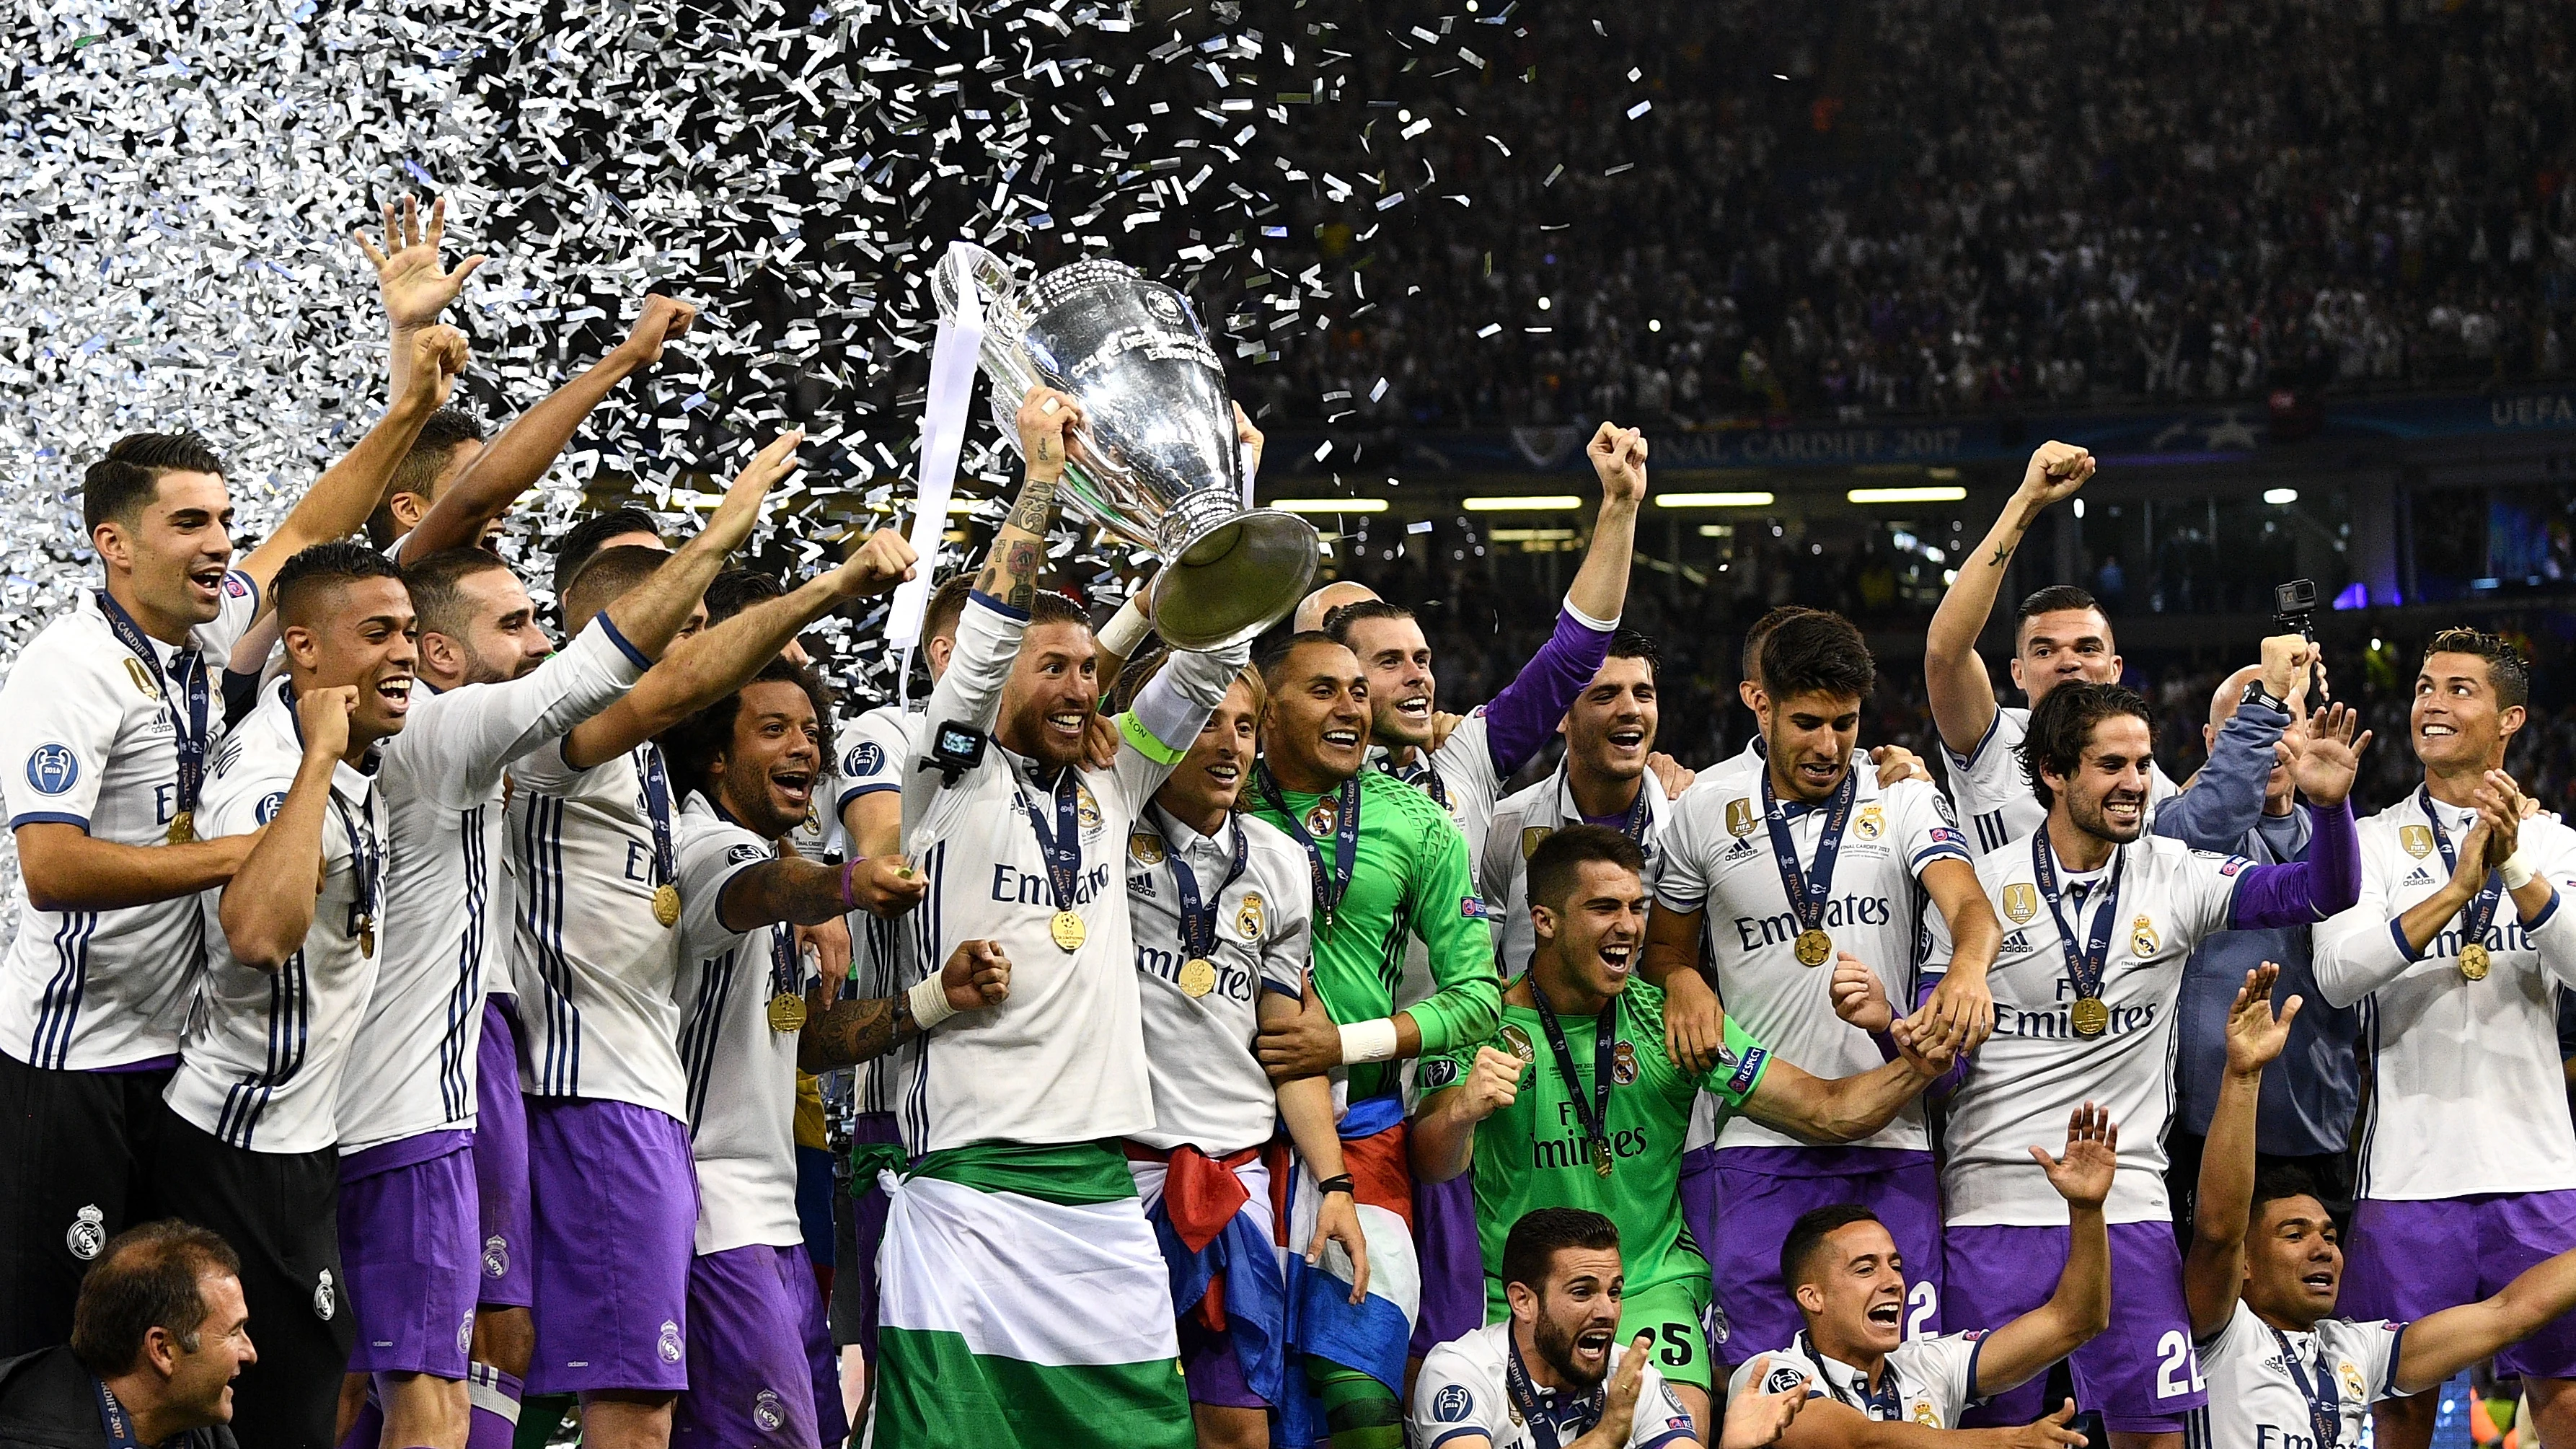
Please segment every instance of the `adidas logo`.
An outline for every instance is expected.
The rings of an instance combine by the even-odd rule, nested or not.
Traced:
[[[2006,938],[2000,947],[2000,951],[2006,953],[2027,953],[2031,948],[2024,932],[2015,931]]]
[[[2410,886],[2414,885],[2431,884],[2431,879],[2426,870],[2419,866],[2413,870],[2402,884]]]

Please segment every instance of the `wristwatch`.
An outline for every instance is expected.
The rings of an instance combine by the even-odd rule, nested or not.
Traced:
[[[2240,697],[2239,708],[2251,705],[2257,705],[2277,713],[2287,714],[2290,710],[2286,700],[2272,695],[2259,678],[2247,683]]]

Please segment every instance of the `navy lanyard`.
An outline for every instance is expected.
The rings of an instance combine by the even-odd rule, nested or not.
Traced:
[[[208,744],[211,691],[209,671],[202,656],[192,647],[179,650],[173,662],[185,700],[185,709],[173,695],[170,679],[164,674],[156,648],[127,612],[106,590],[97,590],[94,595],[114,636],[142,663],[172,714],[178,763],[177,814],[191,815],[201,790]]]
[[[1280,817],[1288,830],[1304,848],[1309,861],[1316,907],[1326,932],[1332,931],[1339,907],[1353,877],[1359,828],[1361,792],[1357,776],[1342,782],[1332,797],[1335,801],[1333,865],[1328,873],[1321,847],[1305,827],[1301,818],[1288,808],[1279,786],[1263,763],[1256,766],[1258,785],[1265,801]]]
[[[1173,877],[1178,898],[1183,956],[1188,959],[1208,959],[1214,953],[1219,903],[1227,890],[1241,877],[1248,865],[1248,841],[1240,824],[1229,820],[1235,838],[1231,866],[1217,892],[1203,903],[1194,871],[1184,858],[1181,850],[1164,837],[1166,861]]]
[[[1568,1042],[1561,1024],[1534,975],[1529,984],[1553,1057],[1576,1111],[1578,1124],[1586,1137],[1588,1157],[1598,1174],[1608,1176],[1610,1157],[1606,1118],[1610,1087],[1614,1078],[1613,1059],[1618,997],[1606,1000],[1597,1018],[1591,1100],[1586,1103]]]
[[[1074,768],[1060,768],[1054,792],[1056,827],[1051,835],[1043,815],[1022,790],[1017,801],[1034,828],[1046,865],[1055,908],[1059,912],[1071,910],[1075,904],[1081,868],[1081,842],[1078,813],[1078,777]]]
[[[2337,1449],[2342,1429],[2342,1405],[2339,1386],[2334,1376],[2326,1371],[2322,1338],[2316,1338],[2319,1360],[2315,1377],[2312,1382],[2305,1366],[2293,1353],[2286,1335],[2279,1328],[2271,1328],[2283,1361],[2308,1407],[2317,1449]]]
[[[141,1449],[130,1414],[102,1380],[93,1375],[91,1380],[96,1396],[108,1449]]]
[[[367,814],[363,807],[354,816],[334,790],[331,796],[331,803],[343,826],[350,846],[355,902],[362,930],[371,934],[378,915],[380,872],[379,847],[370,818],[362,831],[358,820]]]
[[[1906,1415],[1901,1381],[1893,1365],[1882,1361],[1881,1371],[1882,1387],[1871,1388],[1867,1375],[1855,1373],[1855,1381],[1862,1394],[1856,1402],[1826,1367],[1827,1360],[1816,1349],[1808,1332],[1802,1329],[1797,1341],[1798,1347],[1816,1367],[1819,1375],[1837,1402],[1856,1409],[1876,1422],[1902,1422]]]
[[[799,990],[801,971],[794,947],[792,931],[785,923],[771,927],[772,943],[772,999],[781,996],[802,996]]]
[[[1577,1438],[1597,1425],[1606,1407],[1607,1377],[1585,1397],[1572,1403],[1563,1426],[1539,1409],[1536,1392],[1524,1365],[1516,1337],[1511,1339],[1506,1368],[1506,1390],[1539,1449],[1560,1449],[1560,1428],[1573,1428]]]
[[[1762,796],[1768,833],[1779,874],[1796,922],[1802,932],[1821,929],[1831,896],[1833,873],[1857,788],[1857,772],[1848,768],[1837,792],[1822,808],[1827,812],[1811,869],[1802,871],[1797,858],[1794,837],[1766,770],[1761,773]],[[1641,781],[1639,806],[1644,805]]]
[[[1647,844],[1646,838],[1651,820],[1651,805],[1645,777],[1641,775],[1637,782],[1637,796],[1619,829],[1642,848]],[[1561,820],[1589,821],[1578,805],[1572,805],[1570,788],[1561,769],[1559,815]]]
[[[2490,870],[2486,875],[2479,891],[2462,913],[2462,945],[2482,944],[2499,906],[2502,892],[2501,872]],[[2418,802],[2447,871],[2457,871],[2456,852],[2426,787],[2419,787]]]
[[[647,744],[642,751],[641,773],[647,814],[654,839],[656,886],[676,884],[676,860],[673,838],[671,789],[665,759],[659,745]]]
[[[2112,938],[2125,859],[2125,848],[2115,848],[2113,862],[2099,908],[2091,919],[2081,951],[2063,913],[2056,868],[2048,831],[2043,828],[2032,836],[2037,889],[2046,900],[2061,936],[2061,945],[2078,999],[2100,1000],[2109,946]]]

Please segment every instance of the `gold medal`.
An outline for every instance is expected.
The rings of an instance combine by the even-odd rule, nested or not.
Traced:
[[[362,956],[373,957],[376,953],[376,940],[371,916],[361,916],[358,921],[357,942]]]
[[[194,839],[192,811],[183,810],[179,812],[168,827],[167,842],[173,845],[191,843]]]
[[[1206,958],[1192,958],[1185,963],[1178,975],[1178,985],[1185,995],[1195,999],[1203,997],[1213,990],[1217,980],[1216,968]]]
[[[1087,928],[1081,916],[1075,911],[1067,909],[1058,911],[1051,917],[1049,929],[1051,939],[1058,948],[1069,953],[1080,950],[1087,937]]]
[[[1606,1179],[1613,1174],[1613,1161],[1610,1146],[1607,1141],[1596,1139],[1592,1146],[1592,1158],[1594,1170],[1597,1176]]]
[[[2078,1035],[2089,1038],[2102,1035],[2106,1031],[2111,1015],[2106,1004],[2096,996],[2086,996],[2078,1000],[2071,1009],[2072,1027]]]
[[[1833,953],[1832,937],[1819,927],[1800,931],[1793,941],[1794,956],[1802,966],[1812,968],[1820,966],[1830,959]]]
[[[680,893],[676,885],[667,882],[656,887],[653,896],[653,913],[658,923],[667,928],[675,925],[681,916],[682,904]]]
[[[768,1024],[773,1032],[782,1034],[797,1032],[808,1020],[808,1008],[804,998],[793,993],[781,991],[769,1000],[766,1010]]]
[[[2488,977],[2491,967],[2490,953],[2482,943],[2472,942],[2461,947],[2458,958],[2459,969],[2464,978],[2470,981],[2479,981]]]

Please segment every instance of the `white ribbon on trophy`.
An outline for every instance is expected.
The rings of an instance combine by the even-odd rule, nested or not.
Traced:
[[[896,688],[899,699],[907,688],[912,654],[920,639],[938,551],[946,529],[947,513],[972,401],[984,331],[980,296],[970,287],[956,316],[942,319],[937,326],[923,426],[923,445],[918,474],[916,512],[909,541],[920,563],[915,577],[899,586],[891,605],[886,634],[890,645],[901,652]]]

